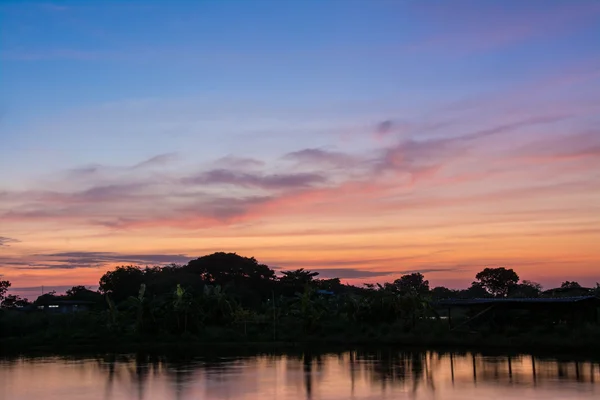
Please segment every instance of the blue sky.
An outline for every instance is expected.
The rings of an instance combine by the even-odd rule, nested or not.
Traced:
[[[30,126],[86,112],[112,103],[148,101],[185,102],[190,112],[209,113],[220,119],[247,113],[257,116],[250,126],[235,126],[236,132],[266,129],[271,125],[259,123],[258,119],[299,119],[325,114],[328,120],[333,115],[352,124],[369,123],[381,115],[390,118],[419,118],[436,107],[447,103],[520,85],[583,64],[597,62],[598,4],[593,1],[459,1],[451,5],[441,1],[344,1],[304,1],[92,2],[33,3],[24,1],[4,2],[0,9],[2,20],[2,80],[3,136],[20,149],[30,148],[29,142],[14,136],[33,135],[32,141],[53,141],[56,135]],[[76,141],[82,130],[71,129],[63,134]],[[207,124],[206,129],[220,129]]]
[[[5,172],[0,183],[0,217],[6,220],[0,236],[19,241],[0,247],[10,257],[25,257],[46,252],[111,250],[109,244],[72,243],[80,229],[102,236],[140,237],[133,227],[128,233],[107,231],[117,221],[157,220],[179,230],[174,237],[190,230],[177,222],[195,204],[213,204],[213,198],[192,199],[189,186],[184,190],[174,182],[201,182],[211,195],[235,197],[235,208],[224,214],[236,215],[240,193],[252,186],[252,196],[305,196],[307,173],[328,174],[310,182],[318,186],[324,182],[350,197],[366,195],[366,188],[349,189],[358,180],[388,179],[389,167],[433,181],[409,194],[421,198],[443,198],[481,188],[507,188],[540,182],[542,171],[552,171],[556,185],[582,180],[588,184],[578,210],[591,212],[597,175],[588,165],[597,158],[600,94],[600,5],[598,1],[523,0],[486,1],[342,0],[265,1],[60,1],[49,2],[3,1],[0,7],[0,169]],[[145,217],[120,202],[118,207],[99,199],[87,209],[71,209],[65,195],[94,194],[126,185],[160,197],[145,200]],[[493,180],[498,171],[509,172],[508,164],[493,165],[491,158],[503,151],[502,163],[514,163],[513,156],[525,152],[534,160],[573,160],[576,154],[581,165],[519,166],[520,179]],[[270,227],[299,226],[276,202],[252,221]],[[43,223],[61,225],[62,236],[46,237],[26,221],[26,216],[40,215],[42,209],[57,218]],[[367,200],[372,208],[371,222],[402,217],[401,210],[382,211],[381,205],[399,194],[387,194]],[[473,180],[468,188],[434,187],[452,179],[465,179],[470,163],[485,163],[484,176]],[[214,248],[186,246],[157,246],[166,251],[189,254]],[[263,193],[275,184],[303,183],[291,192]],[[350,226],[356,211],[349,210],[330,223]],[[481,137],[485,142],[470,143],[447,140],[460,137]],[[368,256],[387,260],[390,247]],[[251,251],[278,259],[258,244]],[[206,173],[217,170],[235,171],[236,177]],[[38,281],[28,272],[21,280],[28,286]],[[537,198],[528,200],[531,212],[541,206]],[[586,249],[588,268],[597,255]],[[239,221],[219,221],[232,230]],[[63,221],[64,215],[79,215],[77,221]],[[289,180],[270,179],[271,174],[286,175]],[[548,211],[543,223],[559,218]],[[170,198],[164,190],[185,191]],[[444,161],[453,166],[433,170]],[[550,197],[559,203],[560,195],[555,191]]]

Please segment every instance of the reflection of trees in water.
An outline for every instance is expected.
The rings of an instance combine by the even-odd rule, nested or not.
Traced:
[[[357,352],[357,358],[363,361],[364,367],[372,382],[376,382],[381,385],[382,390],[386,389],[387,385],[400,386],[404,386],[409,382],[413,393],[417,391],[420,385],[424,382],[429,390],[434,390],[433,371],[431,364],[434,360],[432,358],[433,353],[415,352],[406,352],[389,350],[374,353],[370,352]],[[355,373],[353,370],[354,366],[350,363],[351,375]]]
[[[596,378],[595,363],[587,361],[560,361],[552,359],[537,358],[531,355],[501,355],[485,356],[481,354],[473,354],[467,357],[471,359],[472,369],[472,374],[465,373],[464,359],[460,360],[456,357],[451,358],[451,376],[462,382],[499,382],[510,385],[542,385],[548,382],[554,383],[559,380],[583,383],[593,383]],[[458,359],[460,365],[456,364]]]
[[[199,389],[206,391],[207,398],[233,398],[255,392],[259,393],[267,387],[282,387],[276,376],[283,371],[284,377],[283,386],[294,387],[303,392],[306,399],[315,399],[322,396],[324,376],[341,378],[353,397],[355,386],[360,391],[365,385],[377,390],[388,391],[397,388],[409,393],[431,393],[450,384],[460,386],[487,383],[516,386],[520,385],[539,386],[561,382],[593,383],[600,379],[600,369],[595,362],[548,359],[519,354],[507,355],[471,353],[451,353],[386,350],[377,351],[359,350],[340,353],[324,353],[316,351],[307,351],[290,355],[264,354],[252,357],[221,357],[206,355],[200,358],[183,354],[160,356],[145,354],[118,356],[110,353],[102,357],[56,357],[57,362],[76,363],[75,369],[70,376],[76,377],[80,373],[100,373],[104,383],[104,399],[112,399],[117,391],[127,393],[127,399],[145,400],[153,396],[149,391],[150,381],[168,382],[170,395],[166,398],[187,399]],[[18,368],[30,362],[36,364],[36,359],[12,359],[1,361],[4,369]],[[257,372],[262,377],[267,377],[265,382],[257,379]]]
[[[448,380],[453,384],[474,384],[488,382],[505,383],[511,385],[541,385],[562,380],[580,383],[584,382],[593,383],[598,379],[598,368],[595,362],[546,360],[524,355],[485,356],[473,353],[466,354],[429,352],[407,352],[390,350],[376,352],[362,351],[351,353],[348,360],[349,382],[352,389],[355,385],[357,371],[363,370],[372,383],[380,386],[382,391],[394,387],[405,387],[415,394],[419,391],[435,392],[437,382]]]
[[[307,399],[312,399],[313,393],[313,383],[315,376],[320,377],[323,371],[323,361],[322,357],[320,353],[315,354],[311,352],[305,352],[302,359],[303,368],[304,376],[304,384],[306,396]]]
[[[341,353],[325,353],[311,350],[300,353],[295,353],[282,357],[277,361],[284,363],[286,372],[285,375],[286,383],[294,386],[301,387],[304,389],[306,399],[313,399],[315,392],[315,388],[321,383],[325,365],[331,363],[344,361],[339,358],[344,355]]]
[[[140,400],[145,399],[145,392],[151,372],[153,376],[157,376],[160,372],[160,360],[155,357],[142,354],[119,356],[112,354],[107,354],[101,358],[97,358],[96,362],[100,370],[106,374],[106,380],[104,392],[104,398],[108,399],[112,398],[112,394],[115,384],[126,388],[133,398]]]

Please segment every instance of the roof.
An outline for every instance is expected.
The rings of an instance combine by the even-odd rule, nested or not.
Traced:
[[[539,298],[486,298],[464,299],[451,299],[439,301],[435,304],[443,306],[467,306],[485,304],[550,304],[573,303],[585,301],[596,301],[600,302],[600,298],[593,296],[575,296],[573,297]]]

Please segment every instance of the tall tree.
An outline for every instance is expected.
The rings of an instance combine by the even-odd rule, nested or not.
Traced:
[[[117,303],[121,302],[133,296],[134,297],[138,294],[140,286],[144,283],[145,278],[144,271],[138,267],[132,266],[121,266],[111,271],[107,271],[101,278],[99,284],[99,289],[102,294],[110,294],[113,300]]]
[[[401,292],[423,295],[429,293],[429,281],[425,280],[424,276],[420,273],[412,273],[410,274],[404,275],[394,281],[395,287]]]
[[[255,258],[244,257],[234,253],[217,252],[191,261],[182,269],[200,275],[206,284],[224,286],[231,283],[237,284],[242,282],[255,283],[262,281],[269,281],[275,279],[275,272],[267,266],[263,264],[259,264]]]
[[[6,281],[0,281],[0,302],[3,300],[6,293],[11,284],[9,281],[5,280]]]
[[[498,268],[486,268],[476,275],[476,279],[486,291],[496,297],[506,297],[511,286],[516,285],[519,281],[519,276],[513,269],[507,269],[503,267]]]

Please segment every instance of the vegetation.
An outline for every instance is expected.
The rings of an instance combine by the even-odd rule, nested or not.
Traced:
[[[216,253],[190,261],[187,265],[155,267],[120,266],[101,276],[98,292],[77,285],[62,295],[51,293],[41,296],[33,303],[13,295],[5,296],[9,282],[1,282],[0,339],[7,343],[34,345],[121,343],[236,342],[274,342],[278,343],[321,342],[334,343],[477,344],[495,343],[500,344],[533,343],[532,334],[538,343],[554,344],[573,336],[581,345],[594,341],[600,331],[597,326],[571,327],[561,325],[560,317],[550,318],[548,324],[532,327],[505,326],[501,330],[493,326],[484,327],[475,336],[452,330],[444,319],[443,310],[435,309],[436,302],[445,299],[461,299],[484,297],[535,297],[547,295],[536,282],[522,281],[512,269],[488,268],[477,274],[476,281],[466,290],[456,290],[440,287],[431,288],[421,273],[407,274],[390,283],[358,286],[344,285],[337,279],[320,279],[318,272],[301,269],[283,272],[278,277],[274,270],[252,258],[243,257],[233,253]],[[82,304],[86,311],[61,313],[59,309],[43,308],[51,304]],[[588,292],[600,294],[599,287]],[[452,317],[467,319],[469,315]]]

